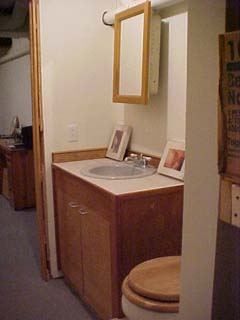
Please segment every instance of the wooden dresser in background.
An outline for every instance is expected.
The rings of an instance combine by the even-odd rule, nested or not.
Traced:
[[[33,151],[25,148],[24,147],[12,148],[12,140],[4,139],[0,139],[0,192],[8,198],[11,204],[15,210],[20,210],[26,208],[35,207],[35,191],[34,172],[34,168]]]

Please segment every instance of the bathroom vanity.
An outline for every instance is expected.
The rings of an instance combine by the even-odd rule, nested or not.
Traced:
[[[77,161],[53,164],[53,173],[56,231],[59,268],[63,271],[65,280],[81,297],[84,302],[89,306],[103,319],[110,319],[122,316],[121,305],[121,285],[124,278],[134,266],[145,260],[161,256],[176,255],[181,253],[182,214],[183,208],[183,183],[179,181],[156,174],[138,179],[110,180],[88,177],[82,174],[82,168],[90,163],[109,163],[114,160],[106,159]]]

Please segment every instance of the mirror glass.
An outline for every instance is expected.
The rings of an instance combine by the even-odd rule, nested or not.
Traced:
[[[142,73],[142,62],[143,40],[143,36],[144,16],[145,15],[141,14],[134,17],[122,21],[121,25],[120,58],[120,72],[119,95],[141,95]]]
[[[116,102],[136,104],[147,104],[148,100],[148,80],[149,58],[149,40],[150,18],[150,1],[143,2],[144,3],[128,9],[116,15],[115,18],[114,59],[113,88],[113,101]]]

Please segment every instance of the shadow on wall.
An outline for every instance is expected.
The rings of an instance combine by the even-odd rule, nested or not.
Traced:
[[[161,27],[161,43],[160,56],[159,89],[158,94],[150,97],[148,106],[136,105],[124,105],[124,122],[134,127],[131,140],[131,149],[159,156],[163,150],[167,139],[168,97],[168,92],[169,54],[169,22],[162,22]]]

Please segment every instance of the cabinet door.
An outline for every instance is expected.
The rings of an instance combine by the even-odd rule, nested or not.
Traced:
[[[65,200],[65,193],[61,188],[54,186],[54,197],[55,217],[56,237],[57,250],[58,266],[59,269],[62,270],[62,257],[64,249],[64,224],[63,226],[64,220],[64,213],[66,209],[67,211],[67,204]]]
[[[122,281],[132,268],[143,261],[163,256],[176,255],[181,255],[182,214],[183,210],[183,191],[181,190],[178,192],[168,192],[147,196],[138,197],[130,199],[124,199],[121,201],[118,215],[119,217],[119,228],[121,240],[120,247],[120,259],[119,259]]]
[[[61,195],[64,197],[64,201],[63,207],[61,211],[62,216],[61,221],[62,219],[61,236],[60,242],[61,252],[61,264],[62,270],[65,276],[67,281],[69,281],[72,287],[81,295],[83,291],[83,283],[82,260],[81,237],[81,215],[80,217],[78,202],[69,195],[65,193]]]
[[[111,266],[110,243],[110,224],[106,219],[101,216],[101,214],[90,209],[82,215],[82,246],[83,260],[84,282],[84,286],[83,290],[84,300],[91,305],[100,316],[104,319],[109,319],[112,315],[112,309]]]

